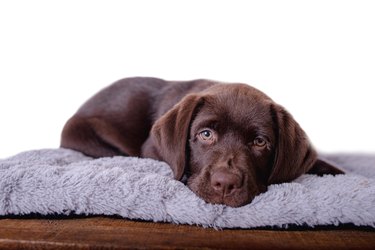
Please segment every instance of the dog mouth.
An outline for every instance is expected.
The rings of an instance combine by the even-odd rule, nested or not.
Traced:
[[[214,204],[225,205],[236,208],[244,206],[250,203],[254,199],[256,195],[234,195],[228,196],[220,194],[208,195],[203,195],[198,193],[197,195],[208,203]]]
[[[198,181],[193,178],[189,178],[186,183],[189,188],[199,197],[208,203],[215,204],[225,205],[236,208],[237,207],[241,207],[246,205],[252,202],[252,201],[257,195],[261,193],[261,191],[258,191],[255,187],[254,190],[249,190],[249,188],[245,186],[233,191],[229,194],[225,194],[224,192],[218,191],[213,188],[209,185],[207,185],[208,181]]]

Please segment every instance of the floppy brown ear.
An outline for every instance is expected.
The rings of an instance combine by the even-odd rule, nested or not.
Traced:
[[[327,175],[327,174],[331,175],[344,174],[345,172],[328,162],[321,159],[317,159],[313,166],[308,172],[310,174],[314,174],[320,176]]]
[[[269,184],[287,182],[291,181],[310,170],[317,159],[317,154],[308,139],[305,133],[289,113],[282,107],[272,103],[271,110],[275,126],[275,131],[277,142],[276,141],[274,163],[268,181]]]
[[[174,174],[175,179],[180,180],[183,175],[186,163],[187,154],[186,149],[188,141],[190,125],[195,110],[203,100],[201,96],[192,94],[185,97],[170,110],[156,121],[151,130],[151,136],[156,150],[161,159],[169,164]]]

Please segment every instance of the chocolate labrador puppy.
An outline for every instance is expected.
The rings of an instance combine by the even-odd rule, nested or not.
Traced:
[[[339,174],[343,172],[318,158],[304,131],[287,111],[259,90],[244,84],[227,84],[205,80],[198,80],[182,82],[171,82],[153,78],[137,78],[125,78],[104,89],[86,102],[66,124],[62,132],[61,147],[74,149],[94,157],[107,157],[120,155],[150,158],[167,162],[173,171],[175,179],[180,180],[185,176],[189,188],[207,202],[238,207],[249,203],[256,195],[266,191],[268,185],[292,181],[304,173],[322,174]]]

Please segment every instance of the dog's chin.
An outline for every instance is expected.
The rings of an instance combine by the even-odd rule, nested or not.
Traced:
[[[227,196],[220,194],[216,193],[212,188],[206,187],[202,184],[198,184],[193,181],[188,180],[187,186],[198,196],[206,202],[208,203],[226,205],[232,207],[239,207],[244,206],[250,203],[257,195],[262,192],[258,191],[251,193],[247,190],[240,190],[232,195]]]
[[[248,204],[253,200],[256,195],[238,196],[233,197],[229,196],[225,197],[217,195],[212,195],[214,196],[204,197],[200,196],[202,199],[209,203],[215,204],[226,205],[232,207],[240,207],[244,206]]]

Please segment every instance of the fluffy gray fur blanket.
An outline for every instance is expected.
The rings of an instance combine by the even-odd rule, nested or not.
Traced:
[[[23,215],[34,213],[45,215],[52,214],[117,215],[127,218],[149,220],[157,222],[171,222],[181,224],[193,224],[218,228],[250,228],[268,226],[284,227],[291,224],[308,226],[327,225],[337,225],[341,223],[352,223],[358,226],[368,226],[375,227],[375,155],[326,155],[326,158],[348,171],[347,175],[317,177],[312,175],[304,175],[293,182],[270,186],[267,192],[256,197],[251,204],[238,208],[233,208],[223,205],[208,204],[199,198],[182,183],[173,179],[171,170],[165,163],[147,159],[120,157],[93,159],[74,151],[63,149],[47,149],[25,152],[0,161],[0,216],[15,215]]]

